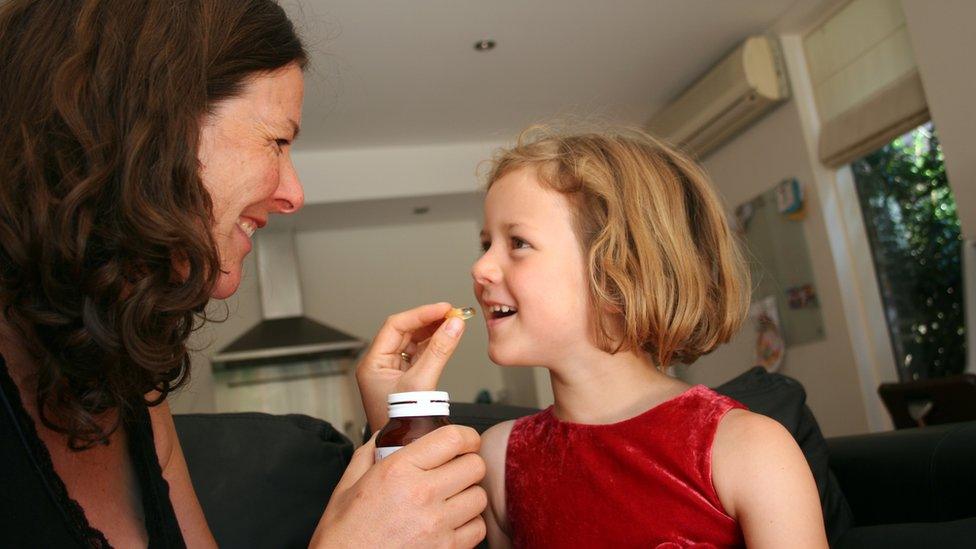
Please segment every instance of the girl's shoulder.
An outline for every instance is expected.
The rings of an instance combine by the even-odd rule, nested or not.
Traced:
[[[485,460],[486,473],[481,485],[486,490],[489,500],[486,519],[488,523],[488,537],[492,539],[499,539],[499,535],[509,533],[505,493],[505,469],[508,441],[512,430],[518,420],[509,420],[494,425],[483,433],[479,454]]]
[[[729,514],[735,516],[736,501],[741,499],[744,488],[761,486],[785,465],[801,462],[805,465],[805,459],[793,437],[785,427],[775,420],[764,415],[739,408],[729,409],[718,424],[713,441],[711,455],[712,481],[719,498]]]
[[[487,429],[481,436],[481,448],[480,453],[486,460],[501,457],[504,463],[504,453],[507,446],[509,436],[515,424],[519,420],[515,419],[501,422]]]
[[[775,449],[780,446],[796,447],[796,442],[786,428],[776,420],[762,414],[756,413],[744,408],[735,407],[728,410],[718,423],[713,444],[713,459],[723,460],[744,458],[754,451],[764,451]]]
[[[792,435],[779,422],[766,416],[740,409],[729,411],[719,424],[712,450],[712,479],[717,496],[728,514],[740,523],[747,545],[783,546],[786,540],[800,540],[809,547],[827,547],[818,491],[807,461]]]

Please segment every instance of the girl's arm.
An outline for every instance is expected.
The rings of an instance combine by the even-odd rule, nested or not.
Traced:
[[[818,491],[807,461],[789,432],[779,422],[762,415],[738,409],[729,412],[719,425],[712,450],[713,484],[726,512],[738,520],[749,548],[828,548]]]
[[[486,464],[487,471],[482,484],[488,495],[489,503],[483,515],[487,528],[487,540],[491,549],[508,548],[512,547],[507,521],[505,491],[505,463],[508,440],[515,421],[508,421],[497,424],[482,434],[480,453]]]

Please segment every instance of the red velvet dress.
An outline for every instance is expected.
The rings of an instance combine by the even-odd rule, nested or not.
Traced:
[[[508,519],[515,547],[637,547],[658,549],[740,547],[745,545],[737,522],[725,512],[714,489],[711,474],[711,447],[719,420],[731,409],[745,406],[700,385],[635,417],[611,425],[586,425],[563,422],[554,416],[551,408],[516,421],[508,441],[505,480]]]

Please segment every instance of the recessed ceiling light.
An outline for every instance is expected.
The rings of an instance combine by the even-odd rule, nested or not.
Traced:
[[[474,48],[477,51],[489,51],[495,48],[496,44],[494,40],[486,39],[488,40],[482,40],[475,43]]]

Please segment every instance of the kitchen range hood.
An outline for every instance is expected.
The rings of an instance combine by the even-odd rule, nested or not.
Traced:
[[[364,342],[340,330],[304,316],[294,235],[294,231],[256,232],[253,238],[258,268],[258,283],[262,309],[262,321],[218,352],[212,359],[215,369],[223,369],[293,363],[305,361],[355,357],[364,346]]]

